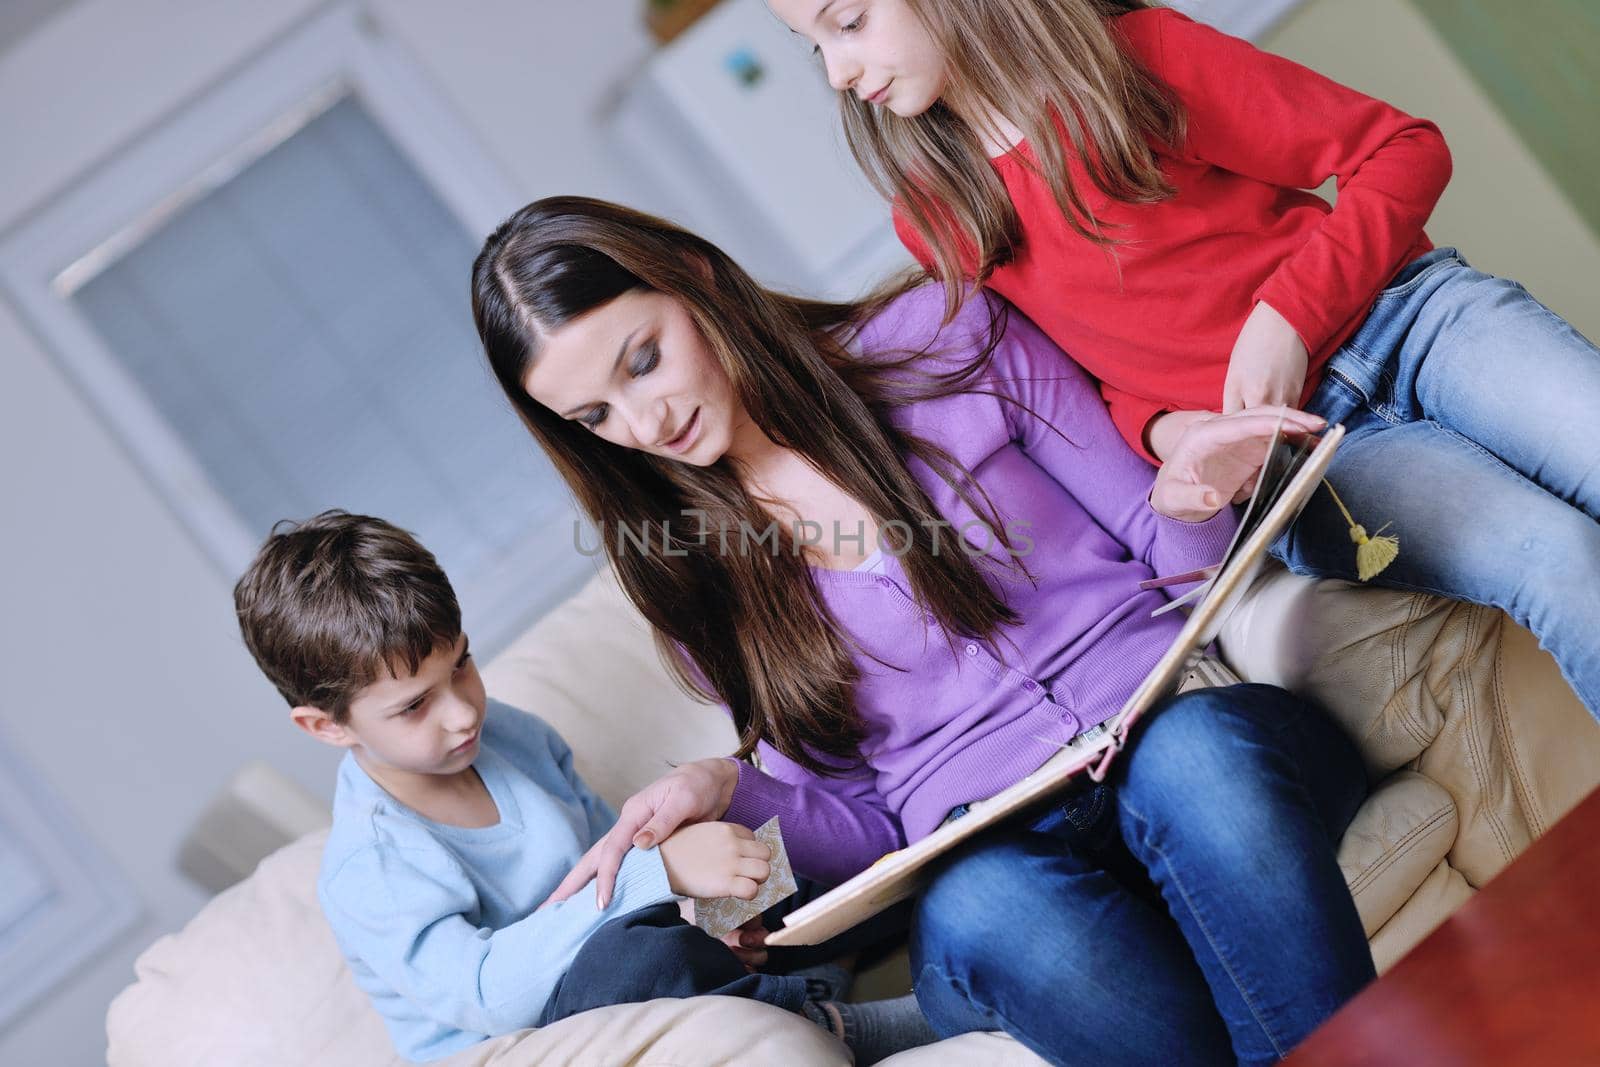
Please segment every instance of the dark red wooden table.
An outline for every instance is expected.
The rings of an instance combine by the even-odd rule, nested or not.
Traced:
[[[1300,1046],[1286,1062],[1293,1067],[1387,1064],[1422,1065],[1600,1065],[1600,793],[1597,789],[1373,985],[1362,992]]]

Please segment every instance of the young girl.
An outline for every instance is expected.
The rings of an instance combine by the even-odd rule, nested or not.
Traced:
[[[1600,351],[1516,283],[1475,271],[1452,249],[1433,247],[1421,229],[1450,175],[1450,156],[1435,126],[1144,0],[771,0],[772,9],[821,51],[856,157],[895,206],[897,230],[913,254],[943,282],[952,308],[969,280],[1003,294],[1096,377],[1120,434],[1150,460],[1167,460],[1186,425],[1260,404],[1296,405],[1349,429],[1328,479],[1357,519],[1399,538],[1400,553],[1381,581],[1494,605],[1537,632],[1591,712],[1600,705],[1600,418]],[[1356,554],[1334,496],[1322,491],[1275,550],[1297,572],[1355,578]],[[1337,177],[1336,207],[1305,190]]]
[[[1282,409],[1224,417],[1186,428],[1158,474],[1119,439],[1090,381],[1034,326],[976,298],[942,329],[943,299],[935,287],[886,294],[856,306],[809,302],[763,290],[712,245],[660,221],[595,201],[559,198],[526,207],[490,237],[473,271],[475,319],[497,381],[600,532],[615,571],[685,683],[727,706],[742,739],[737,757],[760,751],[762,770],[730,758],[685,764],[628,802],[618,826],[557,889],[563,898],[597,876],[603,903],[624,852],[653,845],[682,823],[721,818],[753,826],[779,815],[798,872],[836,884],[1030,773],[1070,739],[1116,712],[1182,625],[1139,581],[1215,560],[1234,527],[1226,501],[1247,478]],[[1333,850],[1363,791],[1355,749],[1327,719],[1280,689],[1239,684],[1177,695],[1144,723],[1106,784],[1070,794],[957,852],[918,904],[912,949],[918,1001],[939,1034],[1002,1028],[1054,1062],[1268,1062],[1281,1056],[1373,975],[1371,957]],[[1320,419],[1286,413],[1300,433],[1320,428]]]

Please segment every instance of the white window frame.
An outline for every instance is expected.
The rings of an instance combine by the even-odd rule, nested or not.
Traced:
[[[4,1030],[30,1005],[133,926],[144,911],[129,883],[70,817],[42,781],[0,737],[0,811],[5,812],[5,824],[0,830],[33,861],[22,873],[43,888],[37,899],[22,915],[8,917],[12,922],[0,951],[0,1030]]]
[[[73,303],[72,294],[101,268],[199,198],[224,183],[298,131],[343,95],[352,94],[409,159],[445,205],[474,234],[486,234],[523,201],[396,41],[363,8],[345,2],[313,16],[67,190],[0,241],[0,283],[147,477],[230,581],[250,562],[259,541],[209,479],[196,457]],[[473,643],[489,652],[508,644],[520,630],[579,586],[595,565],[573,551],[575,508],[566,498],[499,570],[539,577],[543,584],[535,591],[518,582],[484,583],[461,599],[479,604]]]

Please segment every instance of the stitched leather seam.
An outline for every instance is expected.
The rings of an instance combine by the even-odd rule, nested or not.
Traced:
[[[1507,862],[1514,858],[1520,850],[1513,842],[1513,834],[1500,814],[1492,805],[1485,805],[1483,809],[1500,842]],[[1476,628],[1475,634],[1482,633],[1490,622],[1498,622],[1500,614],[1497,610],[1478,605],[1475,609]],[[1506,737],[1496,728],[1495,749],[1502,750]],[[1491,708],[1489,720],[1497,726],[1501,719]],[[1482,795],[1486,797],[1491,796],[1485,782],[1485,789]],[[1489,766],[1486,762],[1483,769],[1487,775]]]
[[[1395,842],[1378,862],[1365,869],[1350,886],[1353,895],[1363,889],[1394,865],[1411,844],[1433,832],[1455,809],[1452,803],[1442,807]]]
[[[1408,677],[1406,673],[1402,634],[1410,630],[1426,613],[1430,604],[1426,597],[1413,593],[1410,598],[1405,626],[1396,631],[1392,649],[1393,661],[1392,670],[1394,678],[1393,691],[1397,694],[1401,692]],[[1421,722],[1410,701],[1402,701],[1400,720],[1407,733],[1421,750],[1425,750],[1435,738],[1428,736],[1425,724]],[[1420,668],[1417,674],[1425,674],[1425,668]],[[1426,690],[1426,685],[1419,685],[1419,690]]]
[[[1404,687],[1413,675],[1407,673],[1405,666],[1404,635],[1424,612],[1422,608],[1427,598],[1413,593],[1409,598],[1405,622],[1390,629],[1391,638],[1388,645],[1391,668],[1391,697],[1384,706],[1379,722],[1391,719],[1405,735],[1409,737],[1419,750],[1418,755],[1407,764],[1413,768],[1433,739],[1425,736],[1425,727],[1410,711],[1411,702],[1403,699]],[[1425,684],[1418,689],[1427,690]]]
[[[1407,631],[1414,620],[1414,607],[1408,606],[1405,625],[1391,632],[1388,647],[1391,671],[1390,688],[1392,693],[1400,693],[1404,684],[1404,663],[1402,634]],[[1410,717],[1403,712],[1401,716],[1401,723],[1410,733],[1409,724],[1404,721]]]
[[[1510,726],[1508,701],[1505,688],[1504,660],[1507,619],[1499,620],[1499,635],[1491,672],[1495,703],[1494,709],[1501,745],[1518,799],[1528,820],[1532,837],[1537,838],[1545,832],[1546,825],[1543,813],[1532,791],[1531,783],[1522,766],[1521,753],[1517,746]]]
[[[1455,687],[1460,697],[1464,716],[1463,733],[1473,757],[1469,761],[1479,797],[1491,798],[1487,757],[1487,747],[1478,730],[1480,718],[1472,686],[1464,683],[1462,677],[1466,672],[1460,668],[1452,673],[1457,675]],[[1515,851],[1511,846],[1507,832],[1492,804],[1484,803],[1477,807],[1502,852],[1503,859],[1508,862],[1515,856]],[[1467,649],[1473,649],[1480,629],[1480,620],[1487,610],[1474,605],[1464,607],[1468,620]]]

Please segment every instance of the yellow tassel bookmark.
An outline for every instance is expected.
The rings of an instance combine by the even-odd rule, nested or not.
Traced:
[[[1357,572],[1360,581],[1365,582],[1376,576],[1389,566],[1399,554],[1399,538],[1394,535],[1381,536],[1391,523],[1386,523],[1373,535],[1369,536],[1365,528],[1356,522],[1330,483],[1324,477],[1323,482],[1349,525],[1349,536],[1356,545]]]

